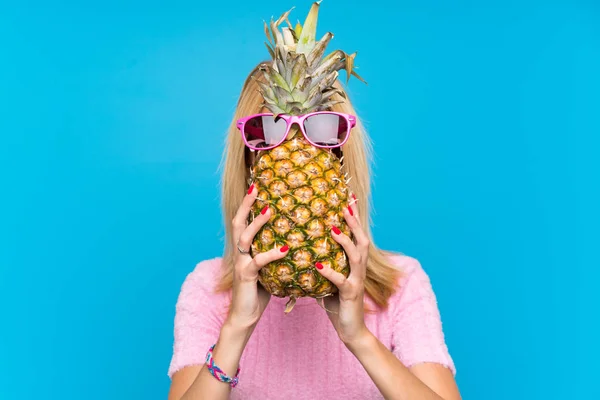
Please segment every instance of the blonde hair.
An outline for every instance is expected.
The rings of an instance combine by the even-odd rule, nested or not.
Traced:
[[[236,110],[227,135],[222,166],[222,203],[225,228],[225,244],[222,275],[216,289],[221,292],[231,290],[233,282],[234,253],[237,249],[232,237],[232,221],[245,195],[249,179],[249,170],[246,163],[246,147],[235,124],[238,118],[261,112],[263,99],[255,79],[261,79],[258,73],[261,62],[250,74],[244,84],[238,101]],[[379,249],[373,244],[370,228],[370,165],[372,150],[371,143],[358,117],[357,122],[342,150],[346,170],[352,178],[349,184],[350,189],[356,196],[359,201],[353,205],[358,208],[362,226],[371,243],[369,252],[365,285],[365,291],[377,306],[386,309],[389,297],[396,291],[400,271],[391,262],[389,257],[392,253]],[[333,106],[331,110],[356,115],[349,100],[345,99],[342,103]],[[334,85],[339,89],[343,90],[339,82]]]

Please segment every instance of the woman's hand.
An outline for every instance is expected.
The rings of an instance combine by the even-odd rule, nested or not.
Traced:
[[[285,257],[288,251],[288,246],[274,248],[266,252],[257,254],[253,259],[249,254],[243,254],[236,249],[234,260],[234,271],[231,306],[227,322],[237,327],[252,329],[261,317],[270,299],[270,295],[258,282],[258,276],[259,270],[270,262]],[[256,198],[256,188],[252,185],[243,200],[232,222],[233,228],[233,241],[241,250],[248,251],[256,234],[268,220],[272,212],[267,205],[256,218],[248,226],[247,221],[252,206]]]
[[[369,239],[362,229],[356,208],[351,205],[342,212],[355,238],[355,242],[335,227],[332,227],[332,238],[344,248],[348,257],[351,272],[347,278],[342,274],[317,262],[316,267],[323,276],[331,281],[339,289],[339,293],[325,299],[325,308],[330,311],[328,315],[341,340],[348,346],[352,346],[369,334],[364,319],[364,282],[366,274],[369,246]]]

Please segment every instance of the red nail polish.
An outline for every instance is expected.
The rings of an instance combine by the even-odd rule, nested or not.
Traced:
[[[352,193],[352,197],[356,202],[356,197],[354,193]]]
[[[332,226],[331,228],[333,232],[337,235],[341,234],[341,233],[340,229],[335,226]]]
[[[254,184],[250,184],[252,185],[250,186],[247,193],[248,195],[251,194],[254,188]]]
[[[268,212],[269,207],[268,205],[266,206],[261,210],[261,214],[263,215],[266,214],[267,210]]]
[[[348,206],[348,210],[351,216],[355,215],[354,214],[352,209],[351,206]]]
[[[317,269],[321,270],[322,268],[323,270],[323,264],[319,262],[318,261],[315,265]]]
[[[288,245],[284,245],[284,246],[280,248],[280,250],[282,253],[286,252],[289,248],[289,246]]]

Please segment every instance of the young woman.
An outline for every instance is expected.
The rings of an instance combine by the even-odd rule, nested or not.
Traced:
[[[238,119],[266,111],[260,108],[263,101],[254,78],[260,76],[255,68],[243,87],[228,137],[222,183],[222,193],[227,239],[224,257],[200,262],[185,280],[176,307],[174,352],[169,371],[172,381],[169,399],[242,399],[246,400],[295,399],[437,399],[454,400],[460,397],[454,378],[456,370],[445,343],[437,303],[428,277],[416,259],[382,251],[372,244],[368,221],[369,177],[369,141],[358,119],[345,144],[339,150],[352,180],[349,186],[356,201],[344,210],[344,217],[352,232],[354,241],[343,233],[331,234],[347,253],[351,271],[348,277],[320,264],[315,265],[317,271],[339,288],[339,295],[327,298],[322,308],[314,298],[299,298],[292,312],[284,316],[285,299],[269,295],[258,282],[259,270],[269,262],[283,258],[290,250],[286,245],[251,257],[248,250],[255,235],[273,213],[267,208],[248,225],[246,221],[257,194],[256,186],[247,184],[249,177],[248,167],[256,153],[249,151],[236,125]],[[333,106],[332,111],[356,116],[350,101]],[[290,134],[299,134],[297,125],[292,125]],[[206,363],[210,348],[210,361]]]

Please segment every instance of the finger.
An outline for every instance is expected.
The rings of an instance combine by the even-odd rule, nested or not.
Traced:
[[[242,232],[239,237],[238,244],[244,251],[249,249],[254,238],[263,225],[268,221],[271,215],[271,212],[268,205],[266,204],[259,214],[254,219]]]
[[[350,199],[348,207],[352,211],[351,215],[353,215],[356,219],[359,225],[362,226],[362,222],[360,216],[357,203],[358,203],[358,199],[354,193],[350,193]]]
[[[256,198],[257,190],[254,184],[252,184],[249,189],[246,195],[243,199],[241,204],[237,211],[235,216],[232,221],[232,229],[234,241],[238,240],[241,234],[246,227],[248,216],[250,212],[252,206]]]
[[[340,231],[338,227],[332,226],[332,238],[337,242],[342,245],[347,255],[350,266],[350,273],[348,277],[351,280],[355,278],[364,279],[366,272],[366,264],[363,260],[368,256],[368,252],[362,252],[347,235]]]
[[[249,269],[256,273],[263,267],[269,263],[276,260],[284,258],[288,254],[289,248],[286,244],[280,248],[276,247],[266,252],[260,253],[255,256],[252,260],[248,266]]]
[[[333,283],[342,293],[346,288],[347,278],[342,274],[332,269],[329,265],[329,263],[325,263],[317,262],[315,266],[318,272],[324,277]]]
[[[361,255],[357,247],[350,238],[345,234],[336,226],[331,227],[332,238],[343,247],[348,257],[348,260],[351,266],[356,266],[360,263],[361,259]]]
[[[343,209],[343,215],[355,238],[357,247],[362,253],[369,249],[370,241],[366,234],[360,225],[355,213],[354,212],[350,205],[349,207]]]

